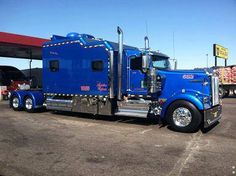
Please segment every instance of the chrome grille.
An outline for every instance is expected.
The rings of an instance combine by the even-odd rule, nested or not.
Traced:
[[[212,104],[213,106],[218,105],[220,101],[219,94],[219,77],[214,75],[212,75],[211,80],[212,97]]]

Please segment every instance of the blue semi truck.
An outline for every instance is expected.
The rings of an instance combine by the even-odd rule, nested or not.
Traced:
[[[38,109],[44,107],[49,110],[58,111],[66,111],[104,115],[131,116],[143,118],[158,118],[166,122],[175,130],[185,132],[192,132],[198,130],[202,125],[206,128],[218,121],[221,117],[222,108],[219,96],[219,81],[218,77],[214,71],[196,70],[171,70],[168,56],[159,52],[151,51],[149,47],[149,40],[145,36],[145,49],[141,49],[123,44],[123,33],[120,27],[117,28],[118,38],[117,43],[101,39],[96,39],[94,36],[86,34],[70,33],[66,36],[61,36],[53,35],[51,41],[44,43],[42,55],[43,63],[43,86],[42,90],[20,90],[11,92],[10,105],[14,110],[25,110],[29,112],[33,112]]]

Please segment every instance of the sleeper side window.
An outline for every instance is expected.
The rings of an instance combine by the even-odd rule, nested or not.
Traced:
[[[49,68],[51,72],[55,72],[59,71],[59,61],[57,60],[53,60],[49,61]]]
[[[104,65],[103,61],[99,60],[95,60],[97,61],[92,61],[91,66],[93,71],[102,71],[104,69]]]

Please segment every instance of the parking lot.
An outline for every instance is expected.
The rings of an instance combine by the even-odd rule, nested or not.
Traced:
[[[217,125],[209,131],[186,134],[172,131],[167,127],[160,127],[157,121],[153,120],[139,119],[123,117],[106,117],[78,114],[57,114],[50,112],[45,112],[30,114],[23,111],[19,112],[12,111],[8,106],[7,102],[0,102],[0,176],[18,176],[75,175],[112,175],[116,176],[133,175],[165,175],[169,176],[176,175],[233,175],[236,170],[236,98],[228,98],[223,100],[223,117]]]

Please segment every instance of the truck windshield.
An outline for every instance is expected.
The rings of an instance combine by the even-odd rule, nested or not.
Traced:
[[[151,56],[152,60],[152,63],[154,68],[161,69],[170,69],[170,63],[168,59],[168,57],[165,57],[153,55]]]

